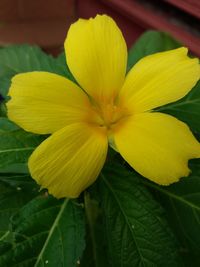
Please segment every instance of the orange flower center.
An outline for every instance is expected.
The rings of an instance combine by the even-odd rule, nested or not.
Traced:
[[[120,122],[126,117],[130,115],[130,114],[127,109],[121,106],[115,101],[111,100],[111,101],[102,102],[100,103],[96,103],[96,102],[91,104],[92,108],[88,118],[89,122],[93,124],[97,125],[101,127],[105,127],[109,133],[110,132],[114,129],[114,128],[119,126]]]

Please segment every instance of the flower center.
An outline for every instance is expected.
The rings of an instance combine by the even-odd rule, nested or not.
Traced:
[[[130,115],[130,114],[126,108],[120,106],[116,103],[113,102],[115,101],[111,101],[107,102],[104,102],[92,104],[93,117],[91,113],[90,120],[90,122],[94,123],[101,127],[105,127],[108,131],[112,131],[114,127],[115,127],[126,117]]]

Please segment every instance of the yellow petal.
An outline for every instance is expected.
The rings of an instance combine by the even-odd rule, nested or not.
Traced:
[[[127,61],[127,50],[125,41],[120,30],[114,21],[109,17],[105,15],[98,15],[94,18],[87,20],[80,19],[70,27],[65,43],[65,48],[68,66],[78,82],[88,94],[92,96],[97,100],[101,100],[106,99],[115,95],[121,87],[124,81]]]
[[[161,185],[168,185],[179,180],[179,178],[189,175],[188,162],[189,159],[200,157],[200,145],[196,140],[187,126],[187,125],[173,117],[165,114],[157,113],[142,113],[134,116],[126,120],[116,132],[115,135],[115,143],[120,153],[127,162],[138,172],[145,177]]]
[[[64,77],[55,74],[44,72],[32,72],[16,75],[12,80],[12,84],[9,91],[9,95],[11,99],[7,104],[9,119],[13,121],[24,129],[31,132],[42,134],[52,133],[64,127],[70,123],[81,121],[87,112],[87,109],[89,102],[87,95],[76,85]]]
[[[101,128],[92,128],[82,123],[77,124],[72,124],[58,131],[45,140],[33,153],[30,157],[28,165],[32,176],[43,188],[47,188],[51,194],[58,198],[66,197],[73,198],[78,197],[81,192],[95,181],[105,161],[107,151],[108,143],[106,135]]]
[[[149,110],[178,100],[185,96],[192,88],[200,78],[200,67],[198,59],[192,59],[187,56],[187,48],[179,48],[177,49],[154,54],[143,58],[131,69],[127,76],[123,87],[120,93],[121,99],[134,113],[136,113]]]

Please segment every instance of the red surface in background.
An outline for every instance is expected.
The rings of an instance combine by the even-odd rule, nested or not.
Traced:
[[[198,18],[200,18],[200,1],[198,0],[163,0],[185,11],[188,13],[189,13]]]
[[[200,22],[197,19],[200,18],[200,1],[194,0],[157,0],[158,5],[155,0],[147,0],[143,1],[135,0],[50,0],[46,1],[36,0],[0,0],[0,46],[15,43],[23,43],[36,44],[42,47],[46,51],[55,55],[59,53],[63,48],[63,42],[70,24],[79,17],[87,18],[96,16],[96,14],[107,14],[113,17],[122,31],[129,47],[133,44],[138,37],[146,30],[153,29],[164,31],[169,33],[177,39],[181,41],[185,46],[189,47],[194,54],[200,56],[200,34],[198,26]],[[191,21],[186,14],[186,23],[171,16],[175,7],[179,8],[178,14],[183,10],[192,15],[191,19],[194,23],[190,25]],[[170,7],[165,9],[167,2]],[[159,6],[164,6],[162,11]],[[194,24],[197,29],[192,28]],[[151,7],[154,2],[154,8]],[[194,22],[195,16],[197,21]]]

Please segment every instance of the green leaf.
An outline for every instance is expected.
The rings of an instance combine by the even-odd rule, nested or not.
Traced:
[[[15,242],[12,247],[4,248],[4,252],[0,257],[0,267],[9,267],[13,266],[24,267],[31,266],[38,267],[43,266],[56,267],[54,266],[63,267],[76,267],[84,248],[84,215],[82,206],[68,199],[62,200],[57,200],[51,197],[40,197],[35,199],[29,203],[20,211],[18,215],[13,218],[12,226]]]
[[[5,117],[6,111],[5,113],[6,109],[5,104],[2,96],[1,95],[0,93],[0,117]]]
[[[80,267],[109,267],[110,265],[108,260],[107,249],[107,245],[103,226],[103,215],[98,201],[94,198],[87,192],[85,190],[84,195],[84,201],[86,217],[86,249],[85,249],[82,257],[80,263]]]
[[[14,165],[19,164],[26,164],[28,159],[28,158],[35,148],[43,141],[45,137],[26,132],[19,128],[8,120],[4,118],[0,118],[0,123],[1,127],[0,132],[0,171],[3,172],[3,168]]]
[[[0,133],[7,132],[16,131],[14,130],[19,130],[20,128],[15,124],[10,121],[6,118],[0,118]]]
[[[105,222],[105,226],[111,266],[119,267],[120,266],[128,267],[133,266],[143,266],[147,267],[154,266],[182,266],[181,261],[177,253],[177,246],[176,241],[165,219],[164,213],[159,204],[155,202],[151,195],[138,178],[136,174],[125,171],[122,167],[112,164],[112,167],[107,167],[103,172],[99,181],[99,192],[102,204],[102,209],[104,213]]]
[[[178,101],[159,108],[157,109],[158,111],[172,115],[176,117],[184,122],[186,122],[191,129],[195,132],[200,132],[200,83],[199,81],[196,86],[182,99]]]
[[[39,190],[38,186],[35,182],[30,176],[29,174],[23,173],[0,173],[0,182],[5,184],[18,190],[18,191],[23,190],[33,191],[37,191]]]
[[[143,179],[143,182],[157,193],[160,200],[164,206],[167,212],[170,223],[181,243],[183,256],[185,255],[196,254],[198,260],[199,259],[200,247],[200,161],[198,160],[192,162],[191,167],[192,171],[190,176],[186,178],[182,178],[179,182],[167,187],[162,187]],[[193,259],[195,256],[193,255]]]
[[[128,58],[128,63],[127,70],[131,70],[129,69],[139,60],[145,56],[159,52],[166,51],[168,50],[177,48],[181,46],[179,42],[175,40],[166,33],[157,31],[147,31],[140,37],[129,51]]]
[[[10,221],[11,217],[28,201],[30,201],[36,193],[32,187],[27,187],[27,183],[25,187],[23,187],[21,183],[12,183],[12,186],[9,186],[9,183],[5,182],[6,178],[5,175],[3,180],[1,176],[0,177],[0,241],[7,240],[7,239],[10,235],[10,227],[9,229]]]
[[[13,76],[19,73],[34,71],[44,71],[56,73],[63,76],[68,77],[69,79],[73,76],[69,72],[68,68],[66,68],[66,63],[65,63],[59,59],[58,60],[49,55],[45,54],[39,47],[26,45],[13,45],[0,49],[0,94],[4,97],[6,97],[11,80]]]

